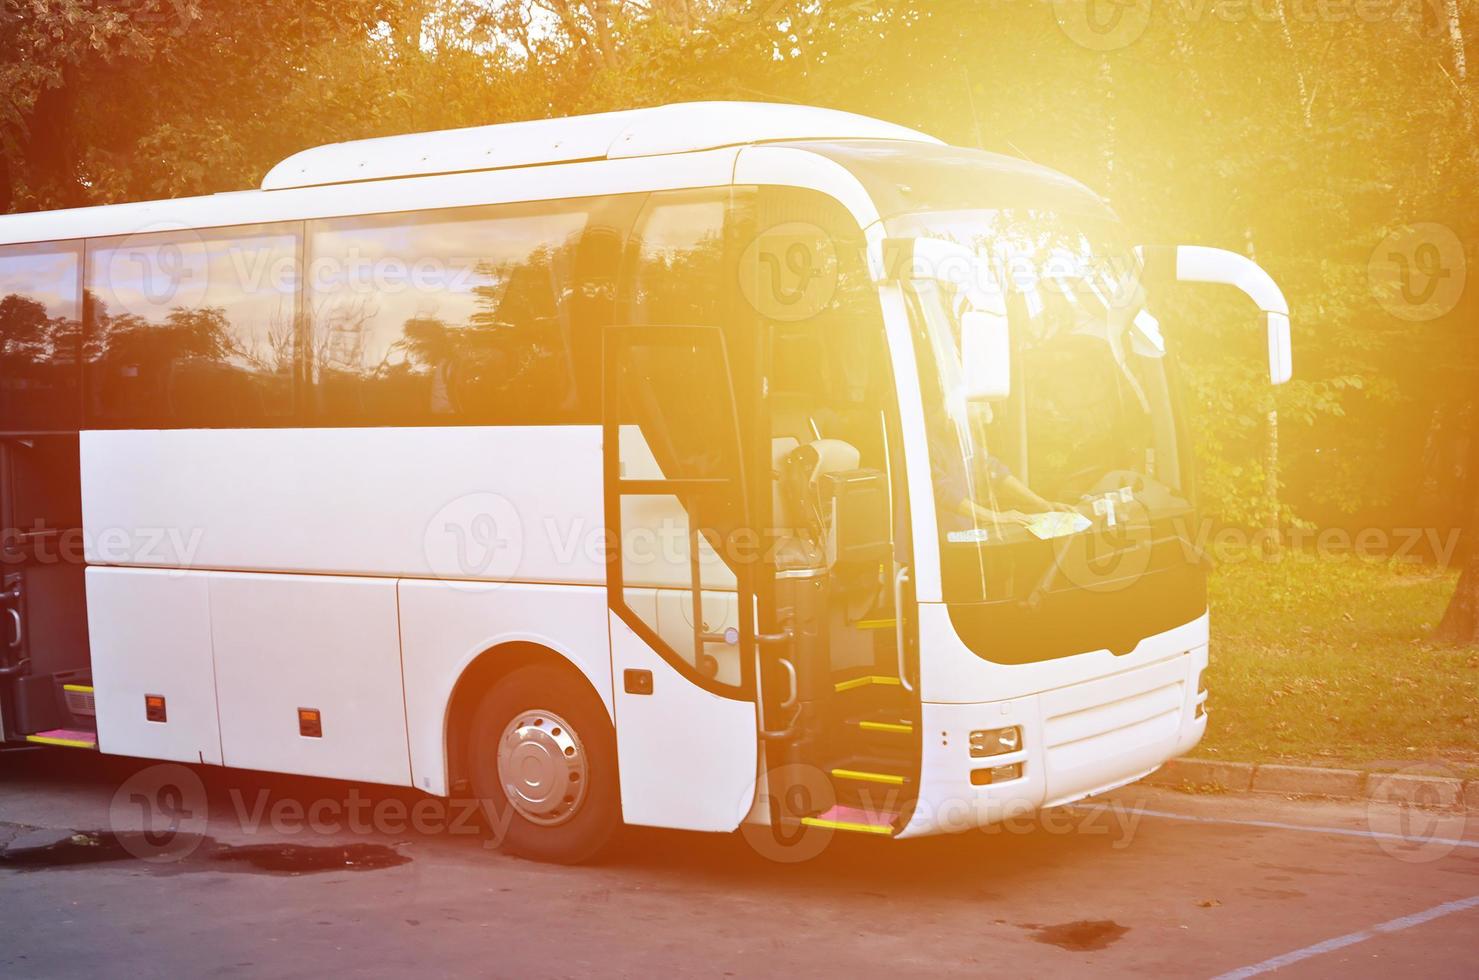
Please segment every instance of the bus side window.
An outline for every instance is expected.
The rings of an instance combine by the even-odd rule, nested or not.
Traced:
[[[594,362],[577,356],[577,345],[587,342],[574,317],[600,303],[577,294],[583,242],[600,199],[459,209],[406,215],[349,218],[312,222],[309,234],[309,370],[313,416],[335,425],[521,425],[595,423],[598,394],[584,391],[597,382]]]
[[[240,427],[290,424],[294,414],[295,332],[297,292],[297,225],[281,225],[211,231],[179,231],[88,242],[86,283],[86,359],[89,421],[107,427]]]
[[[79,379],[81,248],[76,242],[44,245],[0,247],[0,429],[7,431],[76,431],[78,427]]]

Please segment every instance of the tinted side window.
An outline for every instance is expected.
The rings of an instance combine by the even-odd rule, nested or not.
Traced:
[[[310,370],[314,417],[330,425],[554,424],[596,421],[599,410],[599,325],[609,319],[611,270],[623,233],[610,227],[611,202],[596,200],[491,207],[311,223],[309,233]]]
[[[74,431],[78,428],[81,246],[74,243],[0,247],[0,428],[9,431]]]
[[[630,322],[637,325],[726,327],[725,232],[730,196],[728,190],[662,192],[651,196],[641,212],[633,238],[628,304]],[[638,422],[664,474],[671,479],[729,476],[729,465],[713,456],[712,425],[722,423],[719,432],[733,427],[732,417],[715,420],[706,417],[707,393],[717,377],[726,388],[729,364],[717,359],[721,347],[699,347],[671,342],[625,348],[618,364],[624,403],[620,409],[625,420]]]
[[[726,274],[725,227],[731,199],[730,191],[699,190],[653,194],[643,211],[634,236],[634,252],[628,298],[629,322],[636,324],[720,326],[726,324],[730,279]]]
[[[293,419],[298,235],[293,224],[212,231],[182,231],[89,242],[85,298],[87,323],[84,352],[87,365],[87,400],[89,420],[100,426],[225,427],[287,424]]]

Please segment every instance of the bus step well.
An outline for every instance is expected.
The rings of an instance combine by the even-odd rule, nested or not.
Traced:
[[[97,735],[93,732],[64,729],[57,729],[49,731],[27,735],[26,741],[34,744],[94,750],[98,747]]]
[[[896,813],[839,805],[817,816],[805,817],[801,821],[804,826],[883,836],[892,836],[894,832],[893,825],[897,817]]]
[[[64,701],[69,711],[74,715],[89,718],[94,718],[96,714],[95,692],[92,685],[68,683],[63,685]]]

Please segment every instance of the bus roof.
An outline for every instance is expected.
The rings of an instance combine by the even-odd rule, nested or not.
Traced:
[[[0,245],[16,245],[361,214],[419,210],[548,198],[553,185],[541,166],[562,169],[559,191],[568,197],[617,192],[635,186],[715,186],[732,182],[733,155],[746,145],[804,140],[883,140],[919,147],[942,147],[941,141],[915,130],[847,112],[795,105],[707,101],[559,119],[539,120],[332,144],[303,151],[280,162],[263,178],[262,189],[0,216]],[[667,177],[654,182],[649,161],[661,158],[679,166],[662,168]],[[365,194],[367,183],[378,188],[375,194]]]
[[[990,185],[998,190],[993,199],[1085,198],[1093,192],[1056,172],[1025,161],[951,147],[917,130],[846,112],[804,106],[741,102],[703,102],[329,144],[297,153],[271,168],[259,188],[213,195],[0,216],[0,246],[275,223],[362,214],[414,211],[546,199],[552,195],[569,197],[733,183],[736,155],[757,144],[786,145],[827,156],[859,177],[885,216],[928,205],[946,206],[946,198],[981,199]],[[914,175],[914,157],[930,173]],[[890,187],[889,181],[907,182],[908,188]]]
[[[282,161],[270,170],[260,186],[266,191],[341,183],[593,160],[644,157],[798,139],[884,139],[939,144],[936,139],[915,130],[852,113],[798,105],[745,102],[697,102],[565,118],[529,121],[337,143],[304,150]]]

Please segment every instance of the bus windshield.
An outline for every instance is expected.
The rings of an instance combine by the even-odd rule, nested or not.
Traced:
[[[1124,564],[1104,562],[1105,555],[1153,543],[1157,529],[1191,510],[1160,329],[1146,308],[1138,261],[1106,218],[1081,218],[1044,211],[976,210],[908,215],[891,231],[963,244],[985,259],[992,284],[1004,297],[1013,358],[1010,396],[994,402],[967,400],[961,363],[961,313],[966,305],[965,291],[936,280],[911,280],[907,296],[922,382],[947,602],[1012,598],[1035,601],[1043,591],[1081,586]]]

